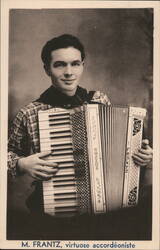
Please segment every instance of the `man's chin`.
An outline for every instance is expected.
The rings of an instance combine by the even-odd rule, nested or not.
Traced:
[[[77,85],[76,87],[71,87],[73,88],[70,87],[62,89],[61,90],[63,93],[69,96],[73,96],[75,93],[77,89]]]
[[[73,90],[77,89],[77,84],[73,83],[71,84],[65,84],[64,86],[64,90],[69,91],[73,91]]]

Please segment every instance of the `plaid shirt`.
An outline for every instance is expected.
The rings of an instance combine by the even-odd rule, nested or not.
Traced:
[[[9,141],[8,146],[8,172],[14,177],[19,174],[17,167],[17,162],[20,157],[24,157],[40,152],[39,132],[38,121],[38,110],[46,110],[54,107],[59,106],[63,107],[68,104],[73,105],[81,105],[85,102],[94,101],[104,103],[110,103],[108,97],[99,91],[89,93],[84,89],[78,86],[75,97],[67,97],[63,94],[57,91],[55,88],[51,87],[41,95],[41,96],[38,100],[31,103],[25,107],[20,110],[13,121],[10,131]]]

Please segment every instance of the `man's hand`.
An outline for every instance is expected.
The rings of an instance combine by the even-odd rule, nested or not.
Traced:
[[[34,178],[38,180],[48,180],[53,177],[53,176],[58,170],[58,164],[56,163],[45,160],[42,159],[49,155],[52,153],[47,151],[48,152],[39,153],[31,155],[27,157],[21,158],[18,161],[18,167],[20,172],[23,173],[27,173]]]
[[[136,153],[132,156],[135,163],[139,166],[146,166],[151,162],[153,154],[153,150],[152,149],[149,145],[149,141],[148,139],[144,139],[143,141],[142,139],[142,145],[141,149],[139,149],[138,153]]]

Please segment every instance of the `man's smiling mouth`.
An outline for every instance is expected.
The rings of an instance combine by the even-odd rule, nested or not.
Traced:
[[[69,84],[73,83],[75,80],[76,79],[63,79],[62,81]]]

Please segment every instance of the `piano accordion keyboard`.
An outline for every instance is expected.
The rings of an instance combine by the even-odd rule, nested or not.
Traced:
[[[75,173],[73,153],[72,134],[70,116],[68,112],[63,112],[55,114],[50,114],[44,111],[39,118],[40,140],[41,152],[48,150],[52,151],[52,155],[47,158],[47,161],[53,161],[57,163],[59,168],[58,172],[54,175],[52,179],[48,181],[43,181],[43,188],[44,212],[53,215],[59,216],[74,215],[77,211],[78,204],[76,188]]]

